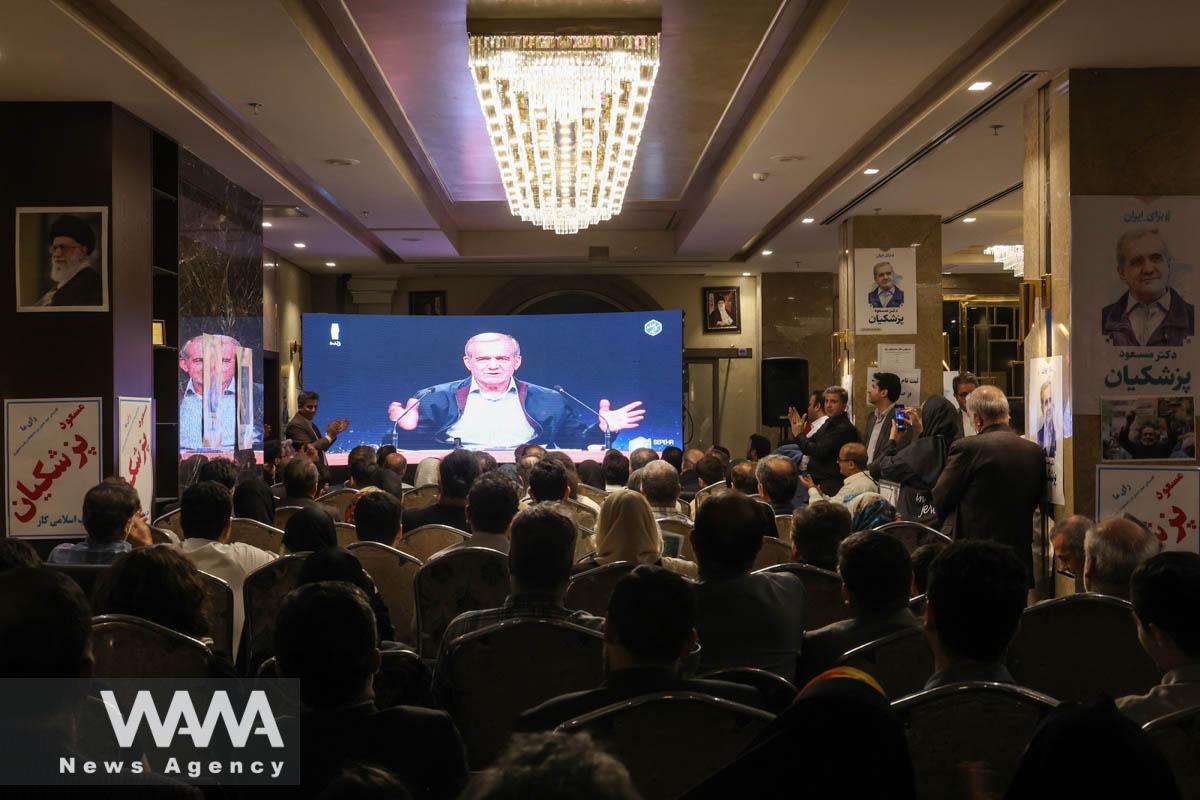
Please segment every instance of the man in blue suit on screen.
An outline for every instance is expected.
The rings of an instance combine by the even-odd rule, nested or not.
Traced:
[[[872,308],[898,308],[904,305],[904,292],[896,285],[894,269],[891,263],[887,261],[882,261],[874,264],[873,275],[877,286],[868,293],[868,302]]]
[[[517,380],[514,375],[522,363],[519,341],[507,334],[491,332],[474,335],[465,344],[463,362],[471,377],[422,389],[404,403],[392,402],[387,411],[393,424],[384,441],[413,449],[439,449],[452,446],[455,439],[470,449],[509,449],[525,442],[566,449],[582,449],[589,445],[603,443],[606,428],[611,434],[637,427],[645,413],[640,400],[614,409],[607,398],[598,401],[598,419],[557,390]]]

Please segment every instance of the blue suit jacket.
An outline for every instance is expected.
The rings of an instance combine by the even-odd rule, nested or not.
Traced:
[[[881,305],[879,297],[879,288],[877,287],[868,294],[868,301],[871,307],[878,308],[884,307],[889,308],[897,308],[902,306],[904,302],[904,295],[902,290],[898,286],[894,289],[893,294],[886,306]]]

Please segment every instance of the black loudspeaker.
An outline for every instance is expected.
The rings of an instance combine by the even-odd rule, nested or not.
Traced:
[[[761,367],[762,426],[771,428],[778,427],[781,423],[780,417],[786,417],[788,407],[793,406],[802,411],[807,407],[808,391],[808,359],[792,357],[763,358]]]

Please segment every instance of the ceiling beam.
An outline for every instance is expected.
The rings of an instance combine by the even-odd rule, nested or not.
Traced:
[[[402,263],[403,259],[398,255],[335,198],[314,178],[293,161],[255,127],[235,108],[192,72],[169,51],[109,0],[50,0],[55,6],[170,97],[193,114],[237,150],[305,204],[324,216],[386,263]]]

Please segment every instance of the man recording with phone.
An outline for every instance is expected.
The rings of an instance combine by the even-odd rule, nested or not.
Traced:
[[[911,441],[911,432],[904,420],[903,416],[897,417],[897,410],[903,411],[903,407],[897,405],[901,390],[901,381],[897,374],[886,372],[878,372],[873,375],[868,391],[867,401],[875,409],[868,418],[865,434],[868,464],[873,464],[880,458],[891,436],[892,430],[899,420],[899,429],[903,435],[898,441],[898,446],[903,447]]]

